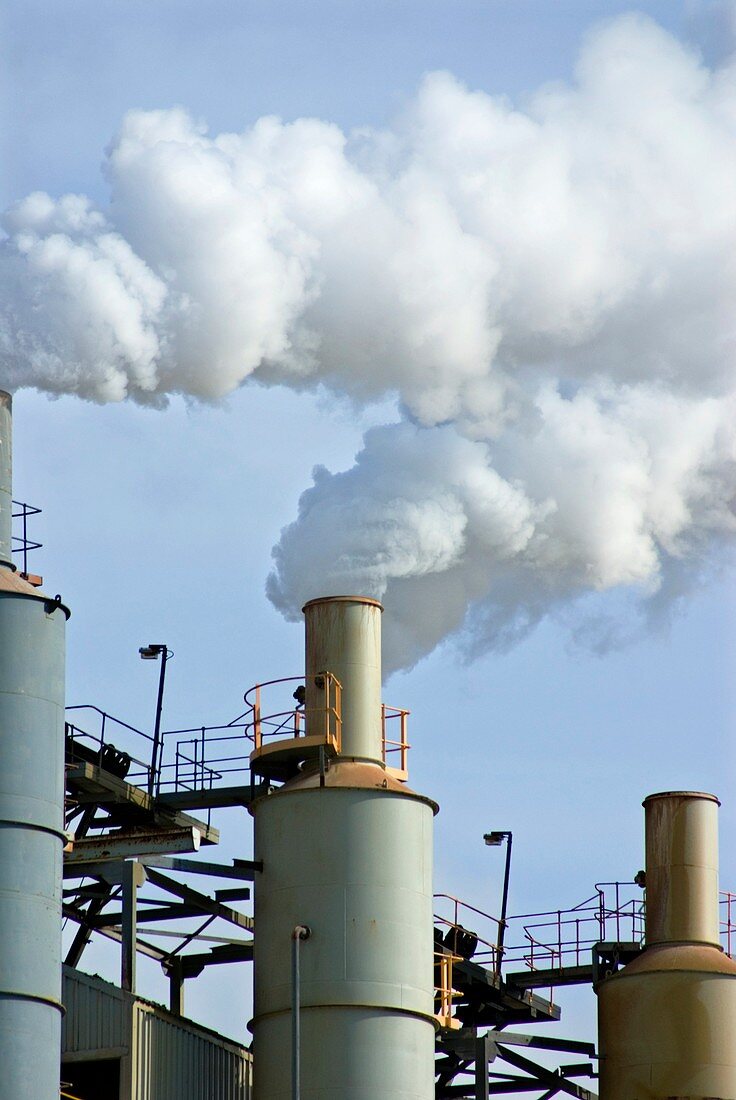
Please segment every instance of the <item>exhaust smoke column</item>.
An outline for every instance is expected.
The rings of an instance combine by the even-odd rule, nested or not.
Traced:
[[[684,1096],[692,1100],[708,1097],[731,1098],[736,1097],[736,963],[723,953],[719,940],[717,798],[707,793],[674,791],[651,795],[644,802],[646,821],[646,947],[642,954],[620,971],[598,983],[600,1074],[600,1100],[652,1100]]]
[[[573,631],[598,649],[626,640],[633,619],[615,597],[590,608],[596,593],[627,593],[646,627],[685,593],[735,536],[736,392],[733,367],[733,302],[736,297],[736,190],[723,182],[736,178],[736,64],[713,66],[647,17],[633,13],[602,21],[586,33],[570,79],[532,89],[520,103],[465,86],[448,72],[429,73],[386,129],[345,132],[327,120],[260,118],[237,133],[211,133],[182,109],[129,111],[107,150],[104,170],[111,201],[100,207],[83,195],[30,194],[5,211],[0,247],[0,361],[5,382],[99,402],[126,400],[162,407],[173,394],[211,402],[235,391],[249,380],[326,393],[355,403],[396,402],[383,427],[368,432],[353,467],[333,473],[320,467],[277,545],[268,596],[294,622],[313,596],[357,592],[385,602],[385,669],[410,666],[449,636],[460,634],[472,654],[512,644],[547,616],[574,616]]]

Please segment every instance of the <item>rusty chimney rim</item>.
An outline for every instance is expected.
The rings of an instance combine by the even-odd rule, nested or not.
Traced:
[[[382,604],[377,600],[370,597],[359,595],[339,595],[319,597],[306,602],[301,611],[305,613],[307,609],[321,604],[336,603],[349,603],[362,604],[377,607],[382,613],[384,609]]]
[[[684,799],[703,800],[715,802],[719,807],[721,804],[720,800],[712,793],[697,791],[667,791],[650,794],[643,800],[642,804],[645,808],[648,803],[656,800],[671,799]]]

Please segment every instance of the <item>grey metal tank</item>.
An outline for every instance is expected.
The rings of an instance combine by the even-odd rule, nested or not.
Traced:
[[[331,673],[342,685],[341,752],[324,773],[313,767],[254,803],[256,859],[264,861],[255,892],[254,1096],[259,1100],[286,1100],[292,1096],[291,1036],[292,1004],[291,942],[295,926],[306,925],[311,933],[301,949],[301,993],[300,1096],[305,1100],[432,1100],[434,1093],[434,1012],[432,885],[432,831],[436,805],[387,773],[382,760],[380,693],[380,604],[362,597],[335,597],[307,604],[306,706],[308,734],[314,732],[322,674]]]
[[[66,608],[56,599],[49,599],[21,578],[9,565],[11,541],[10,502],[11,401],[3,392],[0,396],[0,1072],[0,1096],[21,1100],[58,1100],[61,1026],[61,907],[64,787],[64,676]]]
[[[719,940],[717,812],[719,801],[711,794],[674,791],[649,796],[644,802],[646,817],[646,948],[640,956],[597,986],[599,1020],[600,1100],[654,1100],[661,1097],[736,1098],[736,964],[722,951]]]

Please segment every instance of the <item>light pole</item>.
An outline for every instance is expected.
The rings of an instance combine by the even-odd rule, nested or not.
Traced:
[[[160,762],[162,746],[161,741],[161,720],[166,670],[167,660],[174,655],[165,644],[151,644],[139,648],[140,658],[146,660],[154,660],[161,656],[161,662],[158,691],[151,761],[149,773],[148,792],[149,796],[153,796],[156,778]]]
[[[500,846],[505,839],[507,843],[500,920],[498,927],[496,950],[495,973],[500,976],[504,949],[509,884],[512,846],[512,831],[495,831],[483,835],[487,846]]]

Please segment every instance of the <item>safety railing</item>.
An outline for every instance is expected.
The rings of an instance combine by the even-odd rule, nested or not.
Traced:
[[[601,941],[642,943],[644,935],[644,900],[640,890],[635,896],[626,897],[625,893],[631,891],[632,884],[611,882],[596,884],[595,894],[569,909],[515,915],[507,920],[510,944],[505,954],[504,963],[524,964],[529,970],[547,970],[570,966],[579,966],[590,962],[592,948]]]
[[[728,891],[720,891],[719,907],[720,917],[720,932],[722,945],[726,954],[732,957],[736,951],[736,893]]]
[[[194,727],[161,732],[163,748],[157,773],[151,782],[151,763],[141,757],[149,754],[153,739],[151,735],[92,705],[67,706],[67,715],[73,719],[66,722],[67,754],[72,762],[96,764],[132,785],[160,793],[170,791],[197,791],[211,788],[222,781],[233,782],[232,775],[239,774],[242,782],[247,781],[251,743],[238,725],[242,718],[242,714],[226,725]]]
[[[445,893],[435,893],[434,897],[435,909],[434,919],[436,936],[441,930],[443,934],[443,945],[463,958],[471,958],[488,968],[495,969],[497,956],[498,931],[501,923],[497,918],[470,904],[452,895]]]
[[[324,705],[309,710],[305,708],[306,694],[304,686],[304,677],[287,677],[256,684],[245,693],[244,698],[247,709],[244,715],[246,735],[252,738],[255,752],[261,752],[264,746],[277,740],[292,740],[306,736],[308,717],[311,732],[320,737],[339,753],[341,744],[342,708],[342,688],[338,679],[328,670],[316,676],[317,687],[324,692]],[[291,696],[297,700],[297,707],[272,710],[273,703],[263,705],[264,689],[278,688],[282,685],[299,684]],[[275,692],[268,691],[269,699],[275,698]]]
[[[435,950],[434,960],[435,976],[435,1016],[441,1028],[450,1029],[459,1029],[462,1025],[454,1014],[454,1002],[463,995],[454,988],[453,973],[453,964],[461,961],[461,957],[454,955],[450,950]]]
[[[140,752],[145,751],[142,742],[153,743],[152,736],[93,705],[82,704],[66,707],[66,715],[74,718],[66,721],[67,754],[72,760],[80,763],[89,762],[99,765],[118,777],[132,783],[148,783],[151,773],[150,764],[136,755],[136,749]]]
[[[160,788],[178,791],[199,791],[212,788],[221,782],[234,784],[246,782],[249,776],[249,757],[253,742],[242,727],[242,715],[226,724],[192,727],[165,731],[162,735],[164,747],[164,759],[160,771]],[[173,749],[165,750],[173,741]]]
[[[507,918],[506,944],[503,959],[504,967],[521,965],[531,970],[550,970],[568,966],[579,966],[589,964],[593,947],[599,942],[632,943],[643,944],[645,935],[645,895],[631,883],[607,882],[596,884],[595,893],[571,908],[513,915]],[[495,966],[498,919],[450,894],[436,894],[435,924],[445,928],[445,942],[450,945],[453,929],[464,934],[466,944],[472,947],[472,957],[481,964]],[[720,891],[720,930],[722,946],[729,957],[736,952],[736,893]]]
[[[20,529],[20,534],[12,534],[12,554],[20,555],[22,563],[21,573],[28,576],[28,552],[42,548],[43,544],[28,537],[28,530],[27,523],[29,517],[41,514],[42,509],[13,499],[12,504],[11,517],[13,521],[19,521],[15,523],[15,530]]]
[[[410,748],[407,732],[409,711],[382,704],[381,709],[382,749],[383,760],[389,770],[395,777],[403,780],[408,778],[408,752]]]

